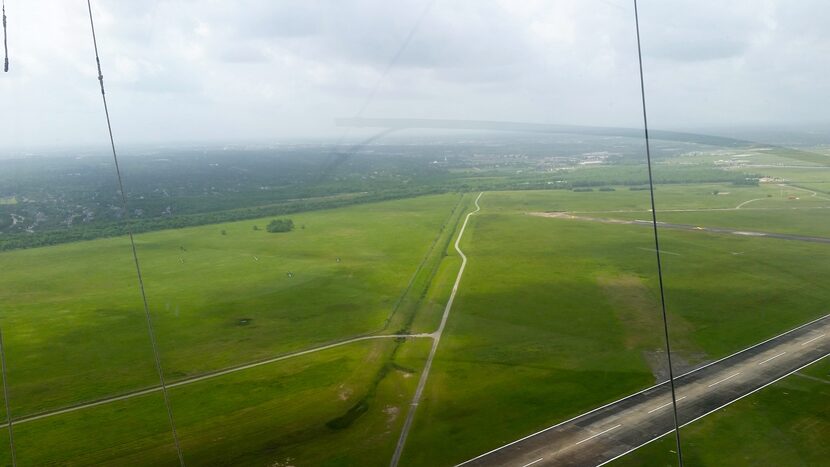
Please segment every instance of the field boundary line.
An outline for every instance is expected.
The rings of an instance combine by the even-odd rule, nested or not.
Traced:
[[[486,452],[475,457],[455,465],[459,467],[466,464],[535,436],[605,408],[649,391],[659,388],[668,384],[670,382],[666,381],[641,390],[637,392],[613,401],[558,423]],[[830,313],[789,330],[770,338],[717,360],[706,364],[675,377],[676,380],[728,359],[755,348],[773,340],[830,317]],[[822,357],[809,364],[814,363],[824,357]],[[673,432],[673,429],[666,434]],[[799,371],[802,367],[794,371]],[[659,437],[666,436],[664,434]]]
[[[751,199],[740,203],[733,209],[737,210],[741,209],[744,206],[752,202],[764,200],[770,198],[754,198],[756,199]]]
[[[433,338],[435,333],[411,333],[381,334],[388,329],[389,323],[396,310],[392,310],[388,316],[385,323],[380,329],[369,331],[346,338],[319,343],[310,347],[256,360],[198,374],[181,379],[167,382],[167,388],[173,388],[264,365],[352,343],[374,339],[397,338]],[[94,407],[153,393],[162,390],[162,385],[155,385],[122,393],[117,395],[100,398],[55,409],[14,418],[10,420],[12,424],[23,423]],[[438,242],[453,218],[457,209],[462,206],[464,199],[463,194],[447,218],[448,222],[434,239],[426,255],[421,261],[395,306],[397,307],[410,290],[418,274],[422,270],[426,260],[433,253]],[[0,424],[0,428],[9,426],[9,421]],[[452,224],[453,230],[456,224]]]
[[[402,303],[411,290],[419,274],[422,270],[424,266],[433,254],[438,243],[456,214],[456,210],[460,208],[463,203],[465,196],[462,194],[456,204],[451,211],[443,227],[439,230],[438,234],[433,241],[409,281],[403,292],[398,298],[380,330],[370,332],[367,334],[379,333],[387,330],[393,319],[396,315]],[[452,229],[454,229],[457,222],[455,222]],[[450,238],[453,238],[451,233]]]
[[[454,248],[463,259],[443,314],[439,327],[433,334],[433,343],[408,410],[401,433],[390,463],[390,467],[397,467],[412,424],[417,407],[426,384],[433,361],[456,295],[467,263],[467,257],[459,247],[470,218],[481,210],[479,201],[484,192],[482,190],[476,198],[474,202],[476,209],[467,214],[454,244]]]
[[[227,368],[167,383],[167,388],[174,388],[237,372],[325,350],[357,342],[369,340],[389,338],[432,338],[434,334],[423,333],[417,334],[368,335],[349,339],[295,352],[284,354],[266,359]],[[46,412],[36,413],[11,420],[14,424],[20,424],[106,404],[161,391],[162,387],[157,385],[117,395],[81,403]],[[8,426],[8,422],[0,424],[0,429]]]
[[[413,326],[418,317],[418,313],[422,311],[422,307],[425,299],[430,292],[435,287],[441,287],[434,282],[441,267],[449,256],[447,251],[453,243],[455,237],[465,216],[462,211],[454,220],[452,224],[452,229],[447,237],[445,242],[443,242],[439,251],[441,255],[432,267],[421,296],[418,299],[416,303],[416,311],[412,315],[412,321],[404,328],[407,332],[411,332]],[[459,204],[459,207],[466,198],[466,195]],[[430,332],[434,334],[438,331],[436,329]]]

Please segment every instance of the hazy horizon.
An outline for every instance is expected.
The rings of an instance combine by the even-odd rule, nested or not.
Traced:
[[[354,136],[335,125],[335,118],[354,116],[491,120],[605,126],[641,127],[642,122],[632,4],[619,0],[533,2],[465,1],[448,4],[424,0],[389,3],[374,0],[293,2],[244,1],[233,6],[177,0],[158,0],[136,3],[93,1],[102,65],[118,144],[161,144],[241,142],[283,142],[348,138]],[[728,2],[700,1],[663,2],[648,0],[640,2],[645,77],[650,123],[653,128],[694,131],[703,128],[722,128],[726,134],[744,127],[828,128],[830,122],[820,103],[829,99],[827,52],[829,12],[816,1],[791,4],[781,0]],[[0,116],[0,148],[63,147],[104,144],[106,137],[85,4],[32,0],[7,4],[11,69],[0,77],[0,94],[6,107]]]

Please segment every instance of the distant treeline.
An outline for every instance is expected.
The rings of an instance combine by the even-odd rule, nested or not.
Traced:
[[[130,231],[137,233],[204,225],[267,217],[277,217],[299,212],[337,208],[350,205],[449,192],[512,190],[567,190],[582,191],[588,188],[597,188],[601,191],[611,190],[610,186],[628,186],[630,190],[647,189],[648,179],[645,165],[614,165],[581,170],[530,174],[508,174],[496,172],[486,174],[445,176],[436,176],[430,179],[431,184],[420,185],[408,184],[400,188],[384,188],[358,193],[351,193],[322,197],[287,200],[272,204],[206,212],[147,218],[134,218],[124,221],[112,221],[84,224],[33,232],[8,233],[0,235],[0,251],[38,247],[70,242],[125,235]],[[711,183],[730,183],[736,185],[756,185],[758,181],[755,175],[709,168],[666,166],[657,166],[654,172],[654,184]]]
[[[20,233],[0,235],[0,251],[27,248],[33,248],[70,242],[125,235],[130,231],[137,233],[221,223],[273,216],[279,216],[306,211],[322,210],[342,207],[350,205],[384,201],[445,192],[441,189],[410,189],[408,190],[391,190],[382,192],[309,199],[294,200],[271,205],[251,207],[205,213],[146,219],[131,219],[127,221],[75,226],[70,228],[31,233]]]

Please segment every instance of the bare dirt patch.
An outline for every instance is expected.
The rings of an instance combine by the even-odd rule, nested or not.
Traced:
[[[399,407],[388,405],[383,409],[383,413],[387,415],[386,425],[387,429],[391,427],[397,418],[400,411]]]
[[[533,216],[540,217],[587,221],[598,222],[610,224],[622,224],[626,225],[642,223],[644,221],[636,221],[607,218],[599,218],[583,216],[579,216],[560,211],[548,211],[544,212],[529,212],[526,214]]]
[[[349,387],[344,387],[346,386],[342,385],[338,388],[338,398],[345,401],[351,397],[353,393],[353,389]]]

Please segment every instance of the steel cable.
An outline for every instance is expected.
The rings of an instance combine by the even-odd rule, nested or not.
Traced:
[[[16,466],[16,461],[13,430],[13,423],[10,408],[6,366],[5,349],[2,331],[0,328],[0,369],[2,369],[2,379],[4,399],[4,403],[9,434],[10,450],[10,454],[12,466]],[[3,37],[5,58],[4,59],[4,72],[8,72],[9,66],[7,39],[7,19],[5,9],[5,0],[2,1],[2,15]]]
[[[647,116],[643,69],[638,9],[637,0],[633,0],[634,5],[635,27],[636,31],[638,60],[644,131],[645,144],[648,173],[653,232],[660,294],[661,307],[670,384],[675,431],[679,466],[683,467],[683,461],[679,428],[676,393],[671,355],[671,349],[667,317],[659,240],[654,191]]]
[[[172,434],[180,465],[184,467],[184,461],[177,433],[159,354],[154,332],[147,298],[135,242],[129,222],[129,212],[115,145],[105,92],[103,79],[91,6],[91,0],[87,0],[89,16],[98,75],[107,124],[108,131],[113,157],[124,218],[131,247],[144,309],[146,322],[153,352],[155,367],[159,378],[166,410],[171,428]]]
[[[7,19],[5,11],[5,1],[3,0],[2,5],[2,20],[3,32],[4,54],[4,72],[8,72],[9,68],[8,48],[7,41]]]

